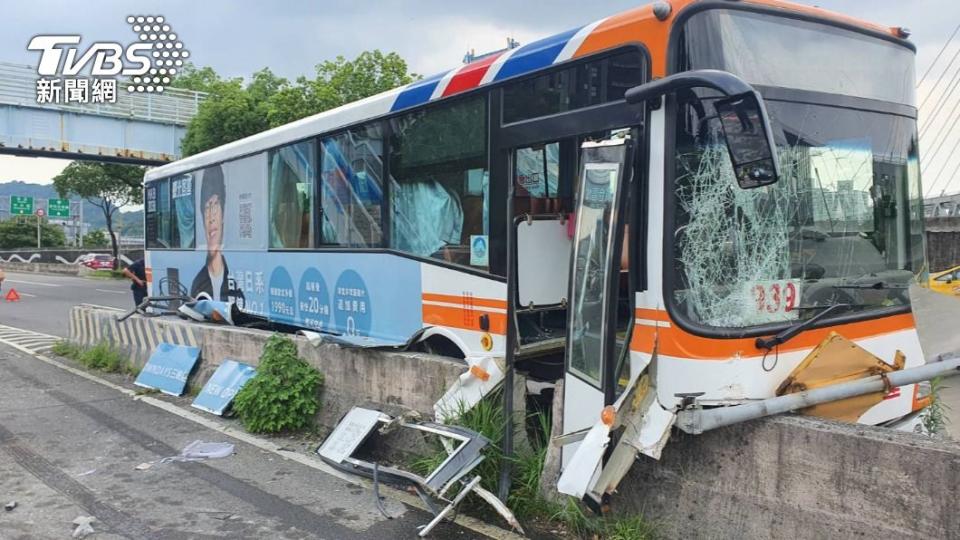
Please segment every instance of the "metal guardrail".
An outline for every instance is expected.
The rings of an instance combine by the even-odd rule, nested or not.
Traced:
[[[206,98],[206,93],[174,88],[165,88],[163,93],[157,94],[128,93],[122,80],[117,80],[117,99],[115,103],[92,103],[88,104],[68,103],[50,103],[38,104],[37,99],[36,82],[39,78],[35,66],[0,62],[0,104],[8,104],[26,107],[59,110],[179,125],[186,126],[196,113],[200,103]]]

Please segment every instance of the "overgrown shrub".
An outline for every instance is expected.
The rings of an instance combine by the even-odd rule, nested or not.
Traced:
[[[253,433],[273,433],[298,430],[307,426],[320,407],[318,391],[323,383],[323,375],[298,356],[296,346],[291,339],[275,334],[269,338],[264,348],[256,374],[240,391],[235,398],[233,407],[244,427]]]

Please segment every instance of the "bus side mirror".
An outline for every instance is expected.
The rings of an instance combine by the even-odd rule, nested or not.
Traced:
[[[627,90],[625,96],[626,103],[637,104],[686,88],[710,88],[718,91],[725,96],[714,103],[720,120],[738,184],[743,189],[755,188],[774,183],[779,179],[779,168],[775,145],[769,119],[761,97],[753,87],[738,77],[728,72],[717,70],[697,70],[673,74]]]
[[[776,182],[779,176],[778,165],[775,155],[775,144],[761,99],[756,92],[748,92],[743,94],[716,101],[714,105],[720,120],[738,184],[743,190],[764,186]]]

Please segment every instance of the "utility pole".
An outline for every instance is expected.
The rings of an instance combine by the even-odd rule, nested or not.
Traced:
[[[84,201],[81,197],[79,204],[79,222],[78,226],[79,230],[79,247],[82,248],[83,246],[83,237],[84,233],[83,226],[84,225],[83,218],[83,209]]]
[[[37,231],[37,249],[39,250],[41,247],[41,217],[39,211],[36,213]]]

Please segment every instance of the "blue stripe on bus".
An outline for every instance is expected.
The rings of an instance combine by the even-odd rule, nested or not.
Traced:
[[[514,76],[526,73],[549,66],[554,62],[567,43],[581,28],[577,28],[569,31],[530,43],[517,50],[503,65],[495,77],[494,82]]]
[[[390,111],[396,111],[428,102],[430,98],[440,81],[447,72],[443,72],[430,77],[410,84],[398,95]]]

